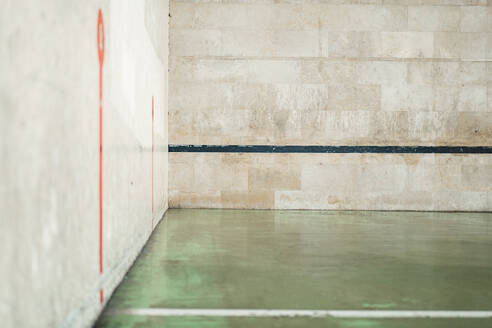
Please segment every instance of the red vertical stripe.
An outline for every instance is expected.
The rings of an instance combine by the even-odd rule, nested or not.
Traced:
[[[101,275],[103,272],[103,83],[103,73],[104,51],[104,26],[102,13],[100,8],[98,12],[97,35],[97,40],[99,63],[99,271]],[[102,304],[104,300],[102,287],[100,290],[100,303]]]

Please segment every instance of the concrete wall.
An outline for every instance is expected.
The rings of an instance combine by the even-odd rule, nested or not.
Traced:
[[[103,290],[105,303],[153,230],[167,208],[167,60],[168,2],[160,0],[84,0],[2,0],[0,14],[0,122],[1,139],[0,171],[2,178],[0,189],[0,277],[2,284],[0,295],[1,327],[88,327],[102,308],[99,292]],[[99,62],[97,37],[99,8],[103,14],[105,37],[103,76],[103,207],[102,243],[103,247],[103,274],[99,272]],[[152,96],[155,102],[154,137],[154,189],[152,193]]]
[[[408,0],[258,1],[225,1],[175,0],[171,2],[169,139],[171,144],[268,145],[365,145],[492,146],[492,1],[480,0],[426,1]],[[170,207],[191,207],[422,210],[492,210],[492,155],[471,155],[405,154],[401,155],[325,154],[321,155],[301,154],[216,154],[170,153]]]

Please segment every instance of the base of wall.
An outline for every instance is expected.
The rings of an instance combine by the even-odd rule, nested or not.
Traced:
[[[131,243],[131,245],[121,253],[125,255],[118,261],[116,265],[107,269],[101,279],[89,294],[91,294],[82,302],[82,306],[76,309],[72,310],[61,327],[66,328],[77,328],[92,327],[108,302],[111,298],[112,294],[121,282],[126,274],[133,265],[142,250],[152,235],[153,232],[142,234],[139,236],[135,237],[136,242]],[[102,305],[100,304],[99,297],[100,288],[104,289],[104,301]],[[166,208],[155,225],[156,227],[164,218],[167,212]]]
[[[212,208],[344,210],[425,211],[492,211],[492,155],[488,154],[292,154],[208,153],[169,153],[169,207],[174,208]]]

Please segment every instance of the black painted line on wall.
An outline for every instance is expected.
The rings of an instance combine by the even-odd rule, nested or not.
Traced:
[[[169,152],[211,153],[379,153],[402,154],[424,154],[428,153],[449,154],[492,154],[492,146],[334,146],[312,145],[284,145],[280,146],[270,145],[179,145],[169,144]]]

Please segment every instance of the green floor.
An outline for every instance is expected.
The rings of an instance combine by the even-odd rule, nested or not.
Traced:
[[[108,314],[108,310],[148,308],[225,309],[389,310],[492,310],[492,213],[353,212],[307,211],[169,210],[132,268],[114,294],[95,327],[452,327],[492,327],[492,319],[345,319],[323,318],[236,318],[214,317],[156,317]]]

